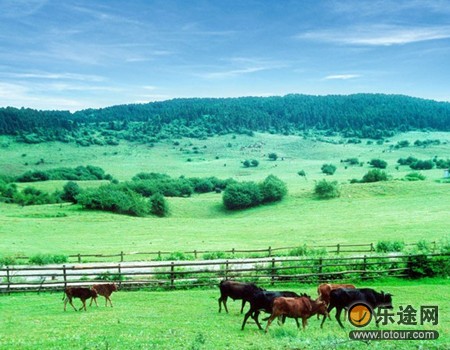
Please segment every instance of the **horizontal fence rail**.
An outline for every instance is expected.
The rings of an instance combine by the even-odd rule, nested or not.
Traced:
[[[252,254],[270,257],[281,255],[302,255],[296,251],[304,249],[313,250],[324,250],[328,253],[334,254],[353,253],[370,253],[375,252],[376,243],[362,243],[360,244],[344,244],[303,246],[273,247],[254,249],[237,249],[233,248],[228,250],[204,250],[182,251],[159,251],[137,252],[120,252],[113,254],[85,254],[81,253],[68,255],[68,263],[75,262],[81,263],[83,262],[110,261],[112,258],[120,262],[140,260],[141,261],[164,260],[178,260],[177,254],[183,254],[185,258],[200,259],[208,260],[221,257],[226,254],[228,258],[234,258],[242,256],[248,256]],[[15,258],[18,262],[31,260],[29,256],[16,256]],[[429,243],[433,253],[436,251],[437,243],[434,241]],[[418,243],[406,243],[405,246],[414,246]]]
[[[295,281],[297,282],[312,283],[337,280],[367,280],[385,276],[398,277],[409,276],[411,259],[439,257],[449,258],[450,254],[393,254],[382,256],[369,256],[337,258],[316,258],[282,257],[204,261],[140,262],[76,264],[37,266],[25,266],[17,265],[0,268],[0,293],[8,293],[22,291],[61,290],[68,286],[90,286],[95,283],[105,283],[105,281],[114,281],[122,288],[131,289],[147,287],[152,288],[184,288],[216,285],[221,279],[235,279],[245,281],[251,281],[263,284],[270,284]]]

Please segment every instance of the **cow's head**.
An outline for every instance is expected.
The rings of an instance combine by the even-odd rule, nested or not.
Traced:
[[[393,308],[392,301],[392,294],[388,293],[383,293],[385,292],[381,291],[382,299],[381,297],[382,306],[386,308],[392,309]]]

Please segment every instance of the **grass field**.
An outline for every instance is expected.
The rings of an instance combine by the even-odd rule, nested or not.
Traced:
[[[163,172],[175,176],[216,176],[220,178],[234,177],[239,180],[260,180],[273,172],[288,184],[289,194],[281,203],[235,212],[224,211],[221,194],[194,195],[190,198],[169,198],[170,215],[166,218],[137,218],[101,212],[85,211],[74,205],[51,205],[22,207],[0,203],[0,255],[49,253],[58,254],[97,253],[117,253],[121,251],[181,251],[199,249],[263,248],[305,244],[368,243],[391,239],[413,242],[424,239],[431,241],[449,239],[448,222],[450,186],[436,181],[443,177],[442,168],[422,172],[428,177],[425,181],[413,182],[400,181],[411,169],[406,167],[395,168],[397,158],[412,155],[420,159],[449,158],[450,133],[409,133],[396,136],[383,145],[371,144],[335,144],[293,136],[258,134],[254,137],[229,135],[202,140],[180,140],[180,145],[174,146],[171,140],[151,146],[122,143],[117,147],[105,146],[78,147],[71,144],[51,143],[32,145],[17,144],[3,137],[1,143],[10,145],[3,148],[0,160],[0,173],[15,175],[31,169],[46,169],[60,166],[97,165],[121,180],[127,180],[139,172]],[[354,157],[365,163],[374,157],[388,161],[387,172],[393,177],[393,181],[371,184],[348,184],[351,178],[360,178],[371,168],[367,165],[345,167],[339,160]],[[320,170],[322,163],[333,163],[338,167],[336,174],[326,178],[341,182],[342,197],[328,201],[316,200],[312,195],[315,181],[326,177]],[[414,141],[439,138],[441,145],[424,148],[413,146],[391,150],[391,146],[402,140]],[[61,189],[65,181],[49,181],[31,184],[46,191]],[[240,162],[245,159],[259,159],[261,165],[256,168],[244,168]],[[274,151],[285,160],[269,161],[266,155]],[[81,187],[96,186],[95,182],[80,182]],[[306,170],[306,179],[297,175],[298,170]],[[33,165],[42,158],[43,164]],[[22,188],[29,184],[18,184]],[[194,146],[199,153],[193,153]]]
[[[267,335],[260,331],[253,322],[247,323],[245,330],[240,330],[243,318],[239,313],[240,302],[228,302],[230,314],[218,313],[218,289],[160,292],[156,291],[116,292],[112,297],[114,308],[104,308],[104,298],[99,299],[99,307],[88,308],[87,312],[76,312],[71,308],[63,311],[62,293],[22,294],[0,297],[1,328],[0,337],[0,348],[5,349],[201,349],[391,349],[448,349],[450,345],[449,337],[450,327],[449,301],[450,285],[447,280],[432,280],[410,281],[386,280],[366,285],[379,291],[383,290],[393,294],[394,312],[399,312],[400,307],[410,305],[417,309],[424,305],[439,306],[439,325],[428,324],[413,326],[392,324],[379,327],[383,330],[437,330],[440,334],[439,339],[430,341],[384,341],[364,343],[349,340],[348,332],[355,329],[346,321],[344,330],[340,329],[332,313],[332,319],[325,322],[323,331],[315,316],[310,319],[306,331],[298,331],[293,320],[288,319],[283,327],[274,322]],[[316,285],[281,285],[270,288],[306,292],[315,297]],[[377,329],[372,323],[364,329]],[[74,301],[76,306],[82,305],[78,299]],[[400,316],[394,315],[394,321],[398,322]]]

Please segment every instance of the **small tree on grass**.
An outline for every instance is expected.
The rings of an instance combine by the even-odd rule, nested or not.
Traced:
[[[324,179],[318,182],[317,182],[314,189],[314,193],[321,199],[328,199],[335,198],[340,196],[340,192],[337,181],[334,181],[330,182]]]
[[[287,189],[286,184],[277,177],[273,175],[269,175],[260,185],[261,194],[262,194],[264,203],[271,202],[280,201],[287,193]]]
[[[150,212],[155,215],[162,217],[163,217],[167,216],[169,211],[168,208],[167,202],[162,194],[158,193],[156,193],[150,197]]]
[[[332,164],[323,164],[321,168],[321,170],[324,174],[328,175],[332,175],[334,174],[336,170],[336,166]]]
[[[62,200],[74,203],[77,203],[76,196],[78,196],[81,192],[81,190],[79,186],[76,182],[70,181],[64,185],[63,190],[61,197]]]
[[[275,153],[269,153],[268,157],[270,161],[271,160],[272,161],[276,161],[278,159],[278,155]]]
[[[387,162],[383,160],[379,159],[373,159],[368,163],[371,165],[375,168],[384,169],[387,167]]]
[[[382,181],[387,181],[388,179],[386,172],[379,169],[373,169],[371,170],[365,174],[362,179],[361,182],[366,183]]]
[[[226,188],[223,195],[223,202],[226,208],[231,210],[248,208],[259,205],[262,201],[262,195],[259,187],[256,183],[252,182],[243,182],[241,183],[235,183],[228,186]]]

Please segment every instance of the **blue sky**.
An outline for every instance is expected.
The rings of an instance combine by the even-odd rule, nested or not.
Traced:
[[[402,94],[450,102],[450,0],[437,1],[427,0],[358,1],[282,0],[85,0],[0,0],[0,106],[28,107],[42,109],[76,110],[130,103],[143,103],[181,97],[222,97],[282,95],[292,93],[319,95],[367,92],[374,93]]]

